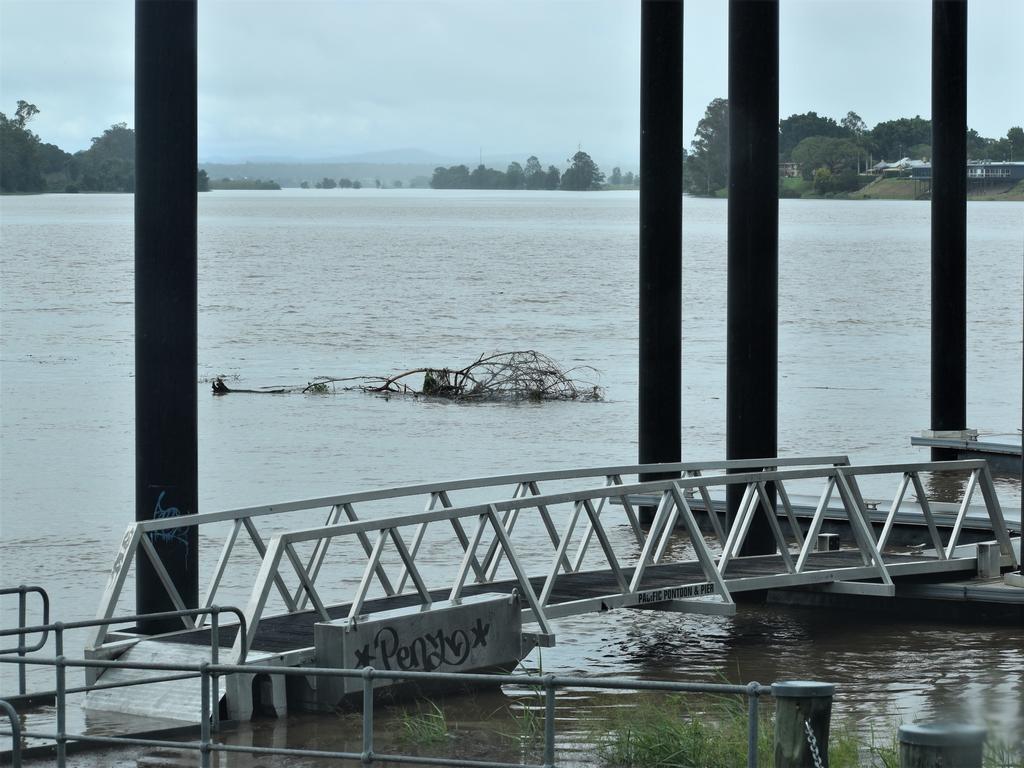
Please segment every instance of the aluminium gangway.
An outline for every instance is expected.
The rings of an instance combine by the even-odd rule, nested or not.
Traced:
[[[126,531],[96,618],[112,617],[137,557],[151,561],[174,607],[186,607],[156,555],[151,539],[194,525],[229,528],[208,582],[202,605],[216,606],[218,592],[243,548],[238,546],[243,530],[252,544],[241,579],[253,585],[243,609],[248,631],[240,634],[230,625],[219,628],[219,644],[253,663],[321,664],[314,639],[318,626],[333,625],[349,630],[404,609],[421,617],[488,595],[511,595],[523,624],[524,654],[534,645],[554,643],[554,619],[623,607],[730,615],[736,611],[735,593],[811,585],[824,590],[890,597],[899,578],[936,576],[965,578],[979,567],[975,547],[957,545],[974,494],[979,491],[1004,568],[1019,565],[987,464],[983,460],[852,466],[844,455],[605,467],[542,472],[385,489],[288,503],[134,523]],[[98,627],[86,643],[89,656],[110,659],[129,650],[138,658],[196,654],[209,661],[211,638],[202,618],[184,617],[181,631],[153,638]],[[963,490],[955,520],[945,539],[934,519],[922,474],[963,477]],[[886,548],[895,521],[909,493],[914,493],[930,548],[913,554],[894,554]],[[880,532],[872,526],[858,480],[889,475],[897,482]],[[815,540],[835,496],[856,546],[832,552],[816,551]],[[761,507],[778,509],[767,517],[775,544],[774,555],[739,556],[756,512]],[[813,517],[805,529],[797,520],[786,487],[800,482],[822,485]],[[715,512],[710,492],[735,485],[745,489],[735,518],[723,522]],[[230,711],[243,717],[251,713],[250,693],[249,680],[232,689],[228,680],[225,689]],[[282,529],[274,522],[286,515],[305,517],[326,510],[324,524]],[[659,498],[652,524],[641,526],[632,498]],[[714,533],[704,536],[690,502],[700,497]],[[451,497],[455,492],[495,496],[494,500],[456,506]],[[623,476],[677,473],[678,479],[625,483]],[[383,503],[385,514],[362,520],[355,507]],[[416,497],[427,497],[422,511],[393,512]],[[286,707],[284,689],[273,693],[278,714]],[[97,707],[121,706],[123,698],[95,701]],[[328,559],[330,546],[343,547],[343,558]],[[272,530],[266,540],[256,524]],[[438,540],[438,525],[450,532]]]

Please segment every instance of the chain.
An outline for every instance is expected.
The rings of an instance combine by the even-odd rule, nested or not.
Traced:
[[[816,738],[813,733],[809,719],[804,719],[804,727],[807,738],[807,742],[810,748],[811,754],[815,768],[825,768],[821,759]]]

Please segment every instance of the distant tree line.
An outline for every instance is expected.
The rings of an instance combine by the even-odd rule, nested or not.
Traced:
[[[436,168],[430,181],[430,186],[435,189],[547,190],[563,190],[584,191],[601,189],[605,181],[605,176],[587,152],[580,150],[567,160],[568,166],[564,173],[552,164],[545,170],[536,156],[530,156],[526,161],[525,167],[518,162],[511,162],[504,172],[481,164],[471,171],[464,165]],[[612,185],[632,184],[634,177],[632,173],[627,174],[629,181],[625,182],[620,169],[614,168]]]
[[[252,179],[231,179],[226,177],[218,180],[208,180],[206,184],[207,189],[224,190],[280,190],[281,188],[277,182],[272,180]],[[199,170],[200,178],[199,190],[203,191],[204,182],[202,181],[207,177],[205,170]]]
[[[932,122],[919,116],[883,121],[870,129],[856,112],[850,111],[840,121],[812,112],[791,115],[779,122],[779,163],[798,163],[803,180],[813,183],[814,191],[822,193],[848,191],[858,188],[864,181],[858,176],[880,160],[896,161],[903,158],[931,160]],[[693,141],[684,161],[684,189],[694,195],[714,195],[727,186],[728,162],[728,100],[719,97],[710,103],[698,124]],[[982,137],[973,128],[967,131],[967,160],[1024,160],[1024,128],[1010,127],[1005,137],[995,139]]]
[[[20,99],[13,117],[9,118],[0,111],[0,191],[12,193],[61,192],[135,192],[135,132],[124,123],[114,124],[100,136],[92,138],[88,149],[71,154],[52,144],[44,143],[27,125],[40,111],[35,105]],[[208,189],[209,181],[204,171],[197,170],[197,190]]]

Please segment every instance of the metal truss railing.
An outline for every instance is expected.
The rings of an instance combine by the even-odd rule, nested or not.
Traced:
[[[496,489],[498,499],[523,501],[503,512],[501,524],[510,537],[523,510],[533,507],[554,547],[559,546],[555,522],[541,497],[541,483],[562,482],[589,484],[600,477],[607,487],[624,487],[623,476],[699,475],[712,470],[730,471],[801,466],[842,466],[850,464],[846,455],[621,465],[503,475],[379,489],[325,497],[134,523],[128,526],[115,559],[97,614],[99,620],[114,615],[126,580],[140,553],[152,564],[173,606],[181,611],[186,606],[152,545],[152,538],[167,530],[229,522],[231,526],[205,589],[202,605],[212,606],[243,531],[262,562],[267,556],[267,545],[257,523],[289,513],[326,514],[324,526],[360,521],[356,507],[368,503],[426,497],[425,513],[455,508],[450,495],[456,492]],[[273,585],[289,612],[305,610],[311,600],[318,611],[310,584],[315,582],[324,563],[332,537],[318,540],[304,565],[292,545],[286,545],[286,555],[300,573],[298,588],[290,590],[280,572],[273,573]],[[498,540],[492,540],[482,558],[473,557],[469,562],[477,581],[493,580],[505,553]],[[387,596],[404,592],[414,574],[404,565],[398,573],[389,575],[378,559],[374,574]],[[573,557],[564,552],[559,563],[564,572],[579,572],[595,529],[588,512],[584,534]],[[407,543],[403,540],[400,548],[414,561],[422,544],[429,520],[415,526]],[[469,540],[460,515],[445,518],[463,549]],[[619,498],[639,543],[642,537],[636,515],[625,493],[619,493]],[[108,624],[98,625],[85,646],[96,649],[105,642]],[[368,531],[360,529],[354,534],[367,557],[374,557]],[[205,617],[182,617],[184,629],[202,627]],[[602,497],[591,512],[599,518],[609,497]]]
[[[381,566],[381,554],[391,542],[423,606],[430,606],[435,599],[401,531],[440,522],[476,523],[472,534],[462,540],[463,556],[453,578],[440,589],[450,601],[459,600],[472,571],[480,585],[491,581],[477,560],[485,532],[490,532],[498,549],[508,560],[514,585],[525,605],[523,621],[537,623],[541,636],[552,635],[551,618],[619,607],[648,607],[710,613],[734,613],[726,572],[741,550],[759,504],[771,509],[769,484],[786,500],[785,482],[818,478],[826,484],[806,535],[800,537],[791,508],[787,512],[799,550],[794,553],[774,513],[766,515],[782,568],[771,581],[778,586],[876,578],[881,584],[857,584],[858,591],[892,596],[895,588],[869,520],[856,478],[869,475],[897,474],[921,490],[920,473],[968,473],[966,489],[949,540],[943,545],[924,495],[921,510],[936,541],[936,558],[942,561],[953,556],[974,489],[980,485],[989,519],[1004,558],[1016,566],[1016,559],[986,462],[980,460],[853,467],[844,465],[681,478],[518,498],[458,508],[444,508],[379,520],[359,521],[277,534],[270,540],[245,611],[253,639],[271,591],[286,558],[322,621],[333,620],[317,591],[314,576],[299,560],[293,547],[303,542],[323,542],[339,538],[377,535],[368,552],[362,578],[349,603],[348,622],[359,622],[370,587]],[[603,596],[551,601],[577,523],[585,515],[614,584]],[[549,511],[560,504],[570,508],[562,530],[551,539],[554,548],[541,589],[537,592],[508,530],[512,512],[532,509]],[[741,484],[745,489],[738,513],[723,534],[721,554],[716,558],[703,537],[686,497],[688,491]],[[647,531],[637,528],[639,553],[617,554],[599,512],[601,502],[616,498],[626,503],[635,494],[661,495],[653,522]],[[809,559],[832,494],[837,492],[861,557],[862,567],[810,565]],[[655,588],[644,582],[649,568],[662,562],[677,523],[688,535],[705,581]],[[896,494],[883,535],[887,533],[904,497]]]

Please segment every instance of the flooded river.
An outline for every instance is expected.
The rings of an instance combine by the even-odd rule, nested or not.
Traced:
[[[637,197],[635,193],[505,193],[402,190],[288,190],[274,193],[214,192],[199,197],[200,504],[207,511],[412,483],[531,470],[633,462],[637,452]],[[0,583],[45,585],[62,620],[92,617],[125,527],[133,518],[134,473],[132,197],[112,195],[2,197],[0,426]],[[697,681],[814,678],[837,682],[836,717],[887,732],[895,720],[946,718],[986,722],[1006,740],[1024,733],[1024,645],[1019,627],[971,626],[743,605],[734,619],[621,611],[558,621],[558,645],[528,658],[527,666],[565,674],[617,675]],[[780,455],[846,453],[857,463],[925,459],[908,438],[928,426],[929,206],[917,202],[780,200]],[[1013,433],[1021,423],[1022,203],[969,204],[968,422],[984,434]],[[451,404],[363,394],[209,397],[209,379],[224,375],[231,386],[302,385],[318,376],[379,375],[425,366],[463,366],[483,353],[534,348],[567,365],[598,368],[608,398],[601,403]],[[691,461],[724,455],[726,202],[688,199],[684,202],[683,456]],[[519,749],[505,732],[520,727],[523,691],[449,702],[448,721],[467,753]],[[303,743],[341,748],[343,728],[325,718],[292,716],[283,721],[261,720],[236,737],[256,743]],[[626,698],[575,692],[559,699],[566,751],[592,741],[587,719]],[[229,575],[222,602],[244,600],[253,581],[244,569]],[[997,484],[1004,505],[1020,505],[1020,482],[1003,478]],[[212,568],[221,541],[203,541],[201,568]],[[357,580],[363,564],[347,569],[337,562],[339,583]],[[5,626],[17,620],[14,602],[0,604]],[[16,684],[10,667],[3,668],[3,691]],[[32,681],[45,686],[48,675],[33,671]],[[402,729],[398,714],[385,731]],[[86,724],[77,709],[72,728]]]

